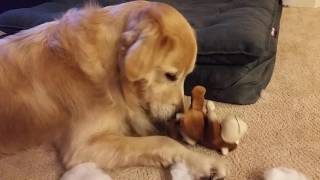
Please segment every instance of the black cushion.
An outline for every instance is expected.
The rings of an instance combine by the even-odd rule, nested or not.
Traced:
[[[251,62],[262,54],[265,48],[267,39],[269,35],[272,21],[272,15],[276,0],[259,0],[233,1],[211,0],[200,0],[196,1],[188,0],[158,0],[171,4],[179,9],[188,19],[197,31],[198,39],[199,55],[206,56],[200,61],[211,64],[244,64]],[[5,13],[0,16],[0,29],[8,33],[13,33],[22,29],[26,29],[54,19],[70,8],[82,4],[82,0],[75,0],[71,1],[63,0],[58,0],[46,3],[30,8],[14,10]],[[119,1],[102,0],[99,2],[103,5],[109,5],[119,3]],[[225,54],[231,55],[226,58]]]
[[[200,63],[217,64],[245,64],[253,61],[258,57],[262,55],[267,45],[266,42],[270,36],[270,30],[271,32],[274,11],[278,3],[278,0],[243,0],[239,1],[223,0],[200,0],[196,1],[174,0],[163,0],[163,2],[167,2],[173,5],[183,13],[197,31],[198,37],[198,44],[199,50],[198,54],[201,56],[205,56],[205,58],[199,60]],[[225,56],[227,53],[228,57]]]
[[[64,12],[73,7],[79,6],[83,2],[80,0],[57,0],[48,2],[29,8],[23,8],[10,10],[1,14],[0,17],[0,30],[8,34],[13,34],[22,30],[27,29],[46,22],[51,21],[61,16]]]
[[[30,1],[22,0],[7,0],[5,1],[1,1],[0,12],[1,13],[2,13],[8,10],[12,9],[21,8],[25,8],[34,6],[48,1],[49,0],[34,0]]]
[[[277,0],[198,0],[159,0],[157,1],[169,3],[178,9],[188,20],[197,32],[198,48],[197,66],[194,72],[188,78],[186,82],[186,92],[188,95],[193,85],[202,84],[208,88],[207,98],[231,103],[244,104],[254,103],[258,99],[260,91],[267,85],[271,77],[275,58],[277,39],[276,33],[279,28],[279,23],[281,12],[281,2]],[[30,28],[58,17],[69,8],[83,5],[83,0],[55,0],[32,8],[28,8],[13,10],[0,15],[0,30],[9,33],[14,33],[20,30]],[[130,1],[128,0],[100,0],[99,2],[104,6]]]

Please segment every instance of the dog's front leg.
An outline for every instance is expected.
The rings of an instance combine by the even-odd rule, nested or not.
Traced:
[[[208,177],[213,176],[219,178],[224,177],[226,174],[225,164],[219,161],[214,158],[190,151],[182,145],[170,138],[162,136],[136,137],[130,137],[113,135],[105,133],[106,134],[101,134],[94,137],[84,144],[83,144],[78,147],[70,148],[74,151],[66,151],[65,154],[64,160],[68,168],[84,162],[94,162],[100,167],[106,169],[113,169],[121,167],[138,166],[146,166],[167,167],[176,163],[184,163],[189,168],[190,172],[195,178]]]

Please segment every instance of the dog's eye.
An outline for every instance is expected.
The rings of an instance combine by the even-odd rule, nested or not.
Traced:
[[[176,81],[177,79],[177,75],[173,73],[165,73],[166,78],[171,81]]]

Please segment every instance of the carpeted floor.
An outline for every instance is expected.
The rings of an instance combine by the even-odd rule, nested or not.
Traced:
[[[248,106],[240,106],[217,103],[217,110],[221,116],[231,112],[238,114],[249,124],[249,133],[242,141],[239,148],[226,157],[231,162],[229,180],[261,180],[262,172],[267,168],[277,166],[283,166],[299,170],[314,180],[320,180],[320,64],[320,8],[316,9],[291,8],[284,9],[279,43],[278,57],[273,78],[265,93],[258,103]],[[0,180],[55,180],[61,175],[62,169],[52,148],[45,146],[12,156],[0,159]],[[164,179],[164,172],[155,168],[131,168],[111,173],[115,180],[157,180]],[[217,154],[201,148],[193,148],[197,151],[201,151],[217,156]]]

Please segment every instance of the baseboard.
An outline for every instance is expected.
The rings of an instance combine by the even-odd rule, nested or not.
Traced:
[[[320,0],[283,0],[283,4],[286,6],[293,7],[319,7],[320,5]]]

